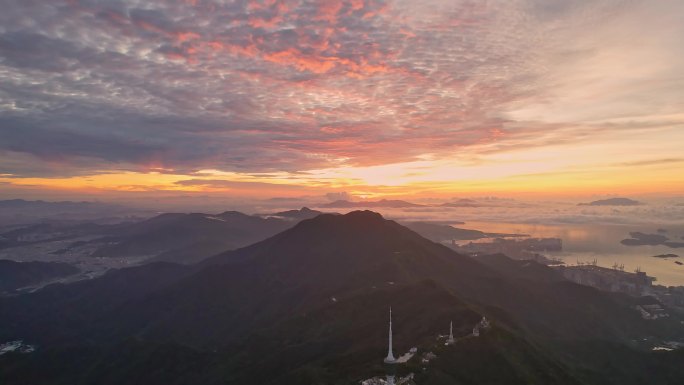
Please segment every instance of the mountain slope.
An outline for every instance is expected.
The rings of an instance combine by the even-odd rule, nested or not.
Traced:
[[[246,264],[264,267],[279,280],[290,283],[326,286],[354,287],[354,285],[371,285],[390,281],[400,283],[431,279],[441,276],[448,280],[449,274],[456,273],[465,280],[471,280],[477,277],[493,277],[493,272],[470,258],[455,253],[443,246],[433,243],[393,221],[386,220],[379,214],[369,211],[358,211],[343,215],[322,215],[312,220],[301,222],[296,226],[267,240],[245,248],[216,256],[206,260],[204,265],[221,264]]]
[[[79,269],[69,264],[64,263],[46,262],[25,262],[21,263],[8,260],[0,260],[0,292],[7,291],[12,291],[24,287],[40,283],[47,280],[75,274],[79,273]]]
[[[548,266],[532,260],[514,260],[502,254],[491,254],[489,255],[480,255],[473,258],[477,261],[493,269],[511,279],[521,279],[536,282],[540,282],[553,283],[567,281],[564,277],[556,271]]]
[[[181,263],[194,263],[204,258],[227,250],[245,246],[269,237],[292,226],[292,222],[271,218],[263,218],[230,211],[215,215],[197,213],[189,214],[163,214],[145,221],[124,227],[115,235],[108,239],[109,244],[100,248],[94,253],[94,257],[114,257],[151,256],[156,261],[167,261]]]
[[[323,213],[319,211],[311,209],[307,207],[303,207],[298,210],[291,210],[283,211],[271,214],[264,214],[259,216],[266,217],[271,217],[280,218],[288,220],[298,221],[300,220],[311,219]]]
[[[476,230],[456,228],[449,225],[424,222],[407,222],[402,224],[410,229],[435,242],[439,242],[455,240],[474,240],[487,237],[492,235]]]
[[[568,342],[605,340],[626,348],[629,340],[646,336],[667,336],[677,319],[646,322],[632,309],[628,298],[616,297],[565,281],[510,274],[505,269],[489,267],[424,238],[406,228],[369,211],[338,215],[321,215],[253,245],[212,257],[195,266],[156,264],[113,272],[99,279],[75,285],[55,285],[35,294],[0,300],[0,339],[20,339],[65,352],[76,344],[96,352],[63,357],[67,368],[82,362],[87,371],[67,371],[57,376],[65,383],[84,383],[107,372],[108,357],[115,357],[116,371],[107,377],[123,381],[136,375],[145,384],[162,383],[161,377],[140,374],[140,369],[164,365],[179,365],[189,370],[170,383],[310,384],[317,383],[347,383],[382,370],[380,359],[384,354],[387,306],[395,307],[397,354],[414,345],[428,347],[437,333],[444,332],[449,320],[454,320],[458,333],[467,333],[482,312],[492,318],[504,337],[493,341],[483,357],[502,358],[510,350],[517,358],[507,369],[519,382],[527,378],[561,384],[572,383],[576,375],[556,347]],[[20,371],[40,371],[47,352],[24,358],[0,359],[0,369],[17,378]],[[159,349],[158,357],[175,350],[180,354],[168,354],[169,362],[158,364],[149,349]],[[464,379],[444,368],[441,375],[425,383],[440,383],[442,378]],[[468,381],[487,378],[486,366],[470,372]],[[606,373],[579,358],[579,362],[600,373]],[[530,376],[539,370],[553,374]]]
[[[645,321],[631,307],[630,298],[617,297],[564,281],[522,280],[498,272],[468,257],[462,256],[372,212],[354,212],[346,215],[324,215],[300,223],[294,227],[259,243],[210,258],[161,289],[108,313],[87,315],[106,322],[84,322],[83,329],[95,338],[99,335],[127,335],[143,333],[161,340],[170,336],[176,341],[197,346],[227,343],[254,326],[286,318],[320,305],[331,297],[349,297],[368,288],[412,284],[428,279],[473,304],[504,315],[509,326],[522,329],[533,335],[550,339],[565,338],[607,338],[617,340],[628,340],[645,332],[661,335],[664,326]],[[138,274],[143,280],[149,273],[153,278],[156,271],[131,269],[118,275]],[[89,290],[89,301],[98,302],[97,291]],[[114,281],[108,290],[119,291]],[[107,280],[95,282],[107,288]],[[118,320],[113,325],[105,321],[110,318]],[[60,297],[66,298],[71,294],[67,292]]]

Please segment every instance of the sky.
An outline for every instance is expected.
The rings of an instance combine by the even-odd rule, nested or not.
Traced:
[[[188,0],[0,0],[0,185],[1,197],[208,196],[259,198],[314,196],[375,199],[380,198],[437,199],[478,195],[556,197],[563,196],[684,195],[684,2],[680,0],[444,0],[258,1]]]

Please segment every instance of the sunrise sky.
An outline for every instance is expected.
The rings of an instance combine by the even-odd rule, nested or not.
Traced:
[[[0,15],[0,189],[3,197],[65,193],[87,197],[131,193],[217,194],[261,198],[344,193],[363,198],[435,198],[483,194],[517,195],[684,194],[684,0],[520,0],[480,1],[438,0],[267,1],[175,0],[5,0]]]

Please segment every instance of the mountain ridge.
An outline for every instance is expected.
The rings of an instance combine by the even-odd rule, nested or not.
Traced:
[[[236,383],[321,383],[344,377],[351,380],[380,369],[386,337],[386,310],[391,304],[396,310],[397,348],[405,349],[414,343],[427,347],[437,331],[445,331],[448,319],[457,320],[456,329],[467,332],[482,313],[488,316],[505,337],[487,349],[505,349],[507,339],[527,342],[512,342],[525,362],[510,367],[521,379],[532,364],[553,370],[561,341],[604,340],[625,344],[639,335],[665,335],[674,320],[651,323],[642,319],[628,300],[560,279],[538,280],[535,274],[546,274],[546,269],[529,276],[488,266],[426,239],[411,230],[370,211],[357,211],[344,215],[323,214],[300,223],[261,242],[215,256],[195,265],[155,264],[108,273],[104,277],[77,285],[56,285],[29,296],[0,300],[0,311],[8,316],[0,320],[0,338],[32,338],[55,349],[64,349],[75,341],[85,341],[104,350],[96,356],[100,361],[116,353],[129,337],[154,347],[176,346],[199,365],[210,365],[209,373],[199,376],[205,384],[223,383],[221,379],[230,379]],[[118,362],[120,373],[131,373],[135,367],[151,365],[154,357],[126,351],[131,362]],[[16,367],[36,371],[41,354]],[[557,378],[573,377],[571,367],[562,365]],[[511,263],[502,256],[489,261],[501,267]],[[97,361],[88,365],[93,373],[103,373]],[[64,373],[69,379],[82,378],[76,373]],[[483,372],[474,371],[473,378],[486,378]],[[537,359],[544,356],[555,357],[549,361]],[[142,376],[152,385],[154,377]],[[431,378],[426,384],[440,384]]]

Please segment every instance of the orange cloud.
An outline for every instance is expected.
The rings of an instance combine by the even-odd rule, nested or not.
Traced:
[[[304,55],[295,49],[289,49],[289,50],[263,55],[264,60],[283,65],[293,66],[302,71],[305,70],[320,74],[328,72],[335,67],[335,58],[328,58],[316,57]]]
[[[318,10],[317,19],[326,21],[331,25],[337,24],[337,15],[341,10],[343,5],[342,1],[336,0],[324,0],[319,3]]]
[[[175,36],[178,42],[182,43],[191,40],[199,39],[200,35],[194,32],[179,32],[175,34]]]
[[[353,11],[359,10],[364,8],[365,4],[364,5],[364,0],[351,0],[350,3],[350,9]]]

